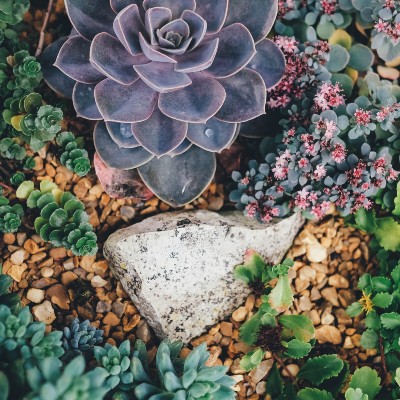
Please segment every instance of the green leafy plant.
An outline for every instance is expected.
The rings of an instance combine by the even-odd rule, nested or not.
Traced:
[[[250,370],[258,366],[267,351],[287,357],[301,358],[307,355],[312,347],[311,341],[314,337],[314,328],[310,319],[303,315],[279,315],[290,307],[293,301],[293,296],[288,277],[288,272],[293,263],[290,259],[284,260],[282,264],[267,266],[261,256],[253,251],[248,251],[245,257],[245,264],[235,267],[235,276],[245,282],[251,287],[257,289],[257,293],[262,295],[259,310],[246,322],[240,327],[240,336],[244,343],[256,348],[244,356],[241,362],[242,369]],[[274,287],[268,284],[274,279],[278,279]]]
[[[19,199],[26,199],[28,208],[40,210],[40,215],[35,220],[34,224],[36,232],[41,236],[43,240],[50,242],[55,247],[64,247],[71,250],[75,255],[94,255],[97,251],[97,238],[92,227],[88,222],[89,218],[85,211],[83,203],[78,200],[70,192],[63,192],[51,181],[43,180],[40,184],[40,190],[35,190],[33,182],[27,181],[23,182],[18,188],[16,194]]]
[[[17,232],[21,224],[21,218],[25,215],[22,206],[18,204],[11,206],[9,200],[3,196],[0,195],[0,232],[7,233],[12,233]]]

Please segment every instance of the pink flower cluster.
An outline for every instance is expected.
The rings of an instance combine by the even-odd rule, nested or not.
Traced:
[[[359,125],[364,126],[368,126],[368,125],[371,121],[372,115],[372,111],[369,111],[361,109],[357,109],[355,113],[354,114],[355,122]]]
[[[317,86],[320,82],[316,77],[316,71],[313,65],[325,65],[327,61],[327,56],[330,51],[330,45],[325,41],[320,41],[313,43],[307,43],[308,49],[314,49],[310,51],[301,50],[300,45],[294,38],[279,36],[273,41],[280,47],[284,54],[286,59],[286,72],[281,82],[273,89],[268,92],[268,107],[274,109],[287,107],[291,101],[301,99],[304,94]]]
[[[377,32],[386,34],[391,40],[394,45],[400,44],[400,23],[394,18],[390,21],[386,21],[380,18],[379,18],[376,23],[374,27]],[[400,12],[400,5],[398,0],[386,0],[384,7],[384,9],[388,9],[392,12]],[[394,15],[397,13],[393,13]]]
[[[384,122],[388,117],[389,119],[391,118],[391,114],[394,113],[400,112],[400,103],[395,103],[395,104],[387,106],[383,106],[377,113],[376,118],[379,123]]]
[[[316,110],[323,111],[335,108],[345,103],[345,99],[342,93],[342,90],[339,84],[337,82],[335,85],[331,83],[323,83],[319,89],[314,99]]]
[[[262,202],[252,202],[245,207],[245,211],[248,218],[253,219],[255,218],[257,214],[260,215],[261,222],[267,223],[271,221],[274,217],[278,217],[280,213],[280,212],[278,208],[263,204]]]
[[[338,0],[320,0],[321,7],[323,11],[324,14],[331,15],[335,14],[338,9]]]

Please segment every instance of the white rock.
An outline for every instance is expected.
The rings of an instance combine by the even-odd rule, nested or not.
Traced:
[[[31,287],[28,291],[26,296],[28,300],[29,300],[34,303],[38,304],[42,302],[44,299],[45,295],[45,291],[40,289],[32,288]]]
[[[248,219],[239,212],[232,212],[220,214],[204,211],[178,212],[157,215],[111,235],[104,246],[104,253],[127,293],[131,296],[137,307],[158,336],[186,342],[199,335],[208,327],[225,318],[241,305],[250,292],[247,286],[233,277],[233,270],[235,266],[242,263],[244,253],[250,248],[256,250],[272,264],[281,260],[291,245],[293,240],[304,221],[299,214],[265,225]]]
[[[107,283],[108,282],[99,276],[97,275],[92,278],[91,283],[92,287],[96,288],[100,288],[105,286]]]
[[[38,321],[43,322],[47,325],[51,324],[56,318],[55,312],[53,307],[50,301],[46,300],[41,304],[36,306],[32,308],[33,314]]]
[[[21,249],[11,254],[10,260],[12,264],[17,265],[21,265],[24,261],[27,253],[24,249]]]

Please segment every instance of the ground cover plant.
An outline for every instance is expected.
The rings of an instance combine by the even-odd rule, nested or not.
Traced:
[[[5,0],[0,4],[0,399],[133,399],[133,400],[327,399],[366,400],[400,398],[400,5],[392,0]],[[236,205],[248,218],[267,223],[300,211],[307,219],[323,225],[331,218],[350,232],[360,231],[366,241],[353,252],[354,260],[343,254],[343,263],[335,263],[330,237],[324,237],[329,253],[317,258],[313,251],[322,251],[318,240],[306,237],[303,246],[312,268],[322,269],[326,259],[338,269],[329,283],[360,258],[356,251],[369,253],[365,270],[353,274],[358,284],[332,286],[321,297],[347,309],[334,317],[304,300],[322,288],[305,289],[295,278],[300,265],[289,258],[272,266],[250,248],[234,275],[253,290],[247,301],[254,304],[238,320],[235,314],[188,347],[179,342],[158,341],[98,256],[108,232],[149,214],[189,204],[195,208],[218,210]],[[150,193],[146,202],[120,199],[132,189],[135,194]],[[97,180],[112,176],[108,195]],[[346,334],[345,356],[335,335]],[[49,321],[39,318],[45,306]],[[365,351],[357,360],[355,348]]]

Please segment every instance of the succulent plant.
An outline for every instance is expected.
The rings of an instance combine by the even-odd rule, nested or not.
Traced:
[[[0,21],[9,24],[15,24],[19,22],[22,18],[25,13],[29,8],[30,4],[30,0],[3,0],[0,5]]]
[[[103,331],[99,330],[94,327],[90,325],[90,321],[86,320],[80,324],[79,318],[75,318],[72,323],[70,327],[65,327],[63,331],[63,346],[66,351],[70,351],[79,352],[79,353],[88,351],[94,348],[95,345],[101,343],[103,340]]]
[[[0,232],[7,233],[12,233],[17,232],[21,224],[21,219],[24,214],[23,208],[18,204],[11,206],[9,204],[9,200],[1,195],[0,197]]]
[[[83,203],[77,200],[75,196],[68,192],[63,192],[58,189],[57,185],[50,181],[45,180],[40,183],[40,190],[35,190],[33,182],[27,181],[23,182],[17,190],[17,197],[21,199],[26,199],[28,208],[40,208],[40,217],[36,218],[34,224],[36,232],[41,236],[43,240],[50,242],[55,247],[64,247],[72,250],[73,253],[80,256],[89,255],[94,255],[97,251],[97,238],[92,227],[88,222],[89,218],[85,211]]]
[[[93,370],[85,373],[85,360],[83,356],[78,356],[63,368],[62,362],[55,358],[46,358],[37,364],[39,365],[31,364],[27,366],[27,378],[31,391],[25,398],[31,400],[47,400],[51,399],[58,400],[80,400],[103,399],[108,390],[103,384],[108,374],[103,368],[96,368]]]
[[[131,371],[131,345],[128,339],[121,343],[119,348],[106,343],[104,347],[94,346],[94,355],[99,365],[106,370],[109,374],[106,381],[106,386],[110,389],[108,390],[116,389],[124,391],[128,391],[133,388],[133,374]]]
[[[388,61],[394,60],[400,56],[400,6],[399,2],[395,0],[391,1],[383,0],[378,0],[378,4],[373,11],[373,18],[375,22],[374,29],[372,33],[372,42],[371,47],[376,50],[378,54],[383,60]]]
[[[214,152],[219,152],[230,146],[238,132],[240,123],[255,118],[265,112],[266,91],[279,82],[285,69],[284,58],[279,48],[266,37],[276,17],[278,0],[256,0],[251,8],[245,3],[237,0],[213,2],[209,0],[186,0],[178,2],[158,0],[97,0],[89,2],[66,0],[66,8],[75,30],[62,46],[55,64],[63,73],[76,81],[73,96],[75,108],[79,115],[99,122],[94,132],[96,151],[105,164],[112,168],[125,169],[139,168],[139,172],[149,188],[167,202],[174,205],[185,204],[201,194],[212,178],[215,170]],[[56,76],[53,72],[46,76],[51,86],[57,87]],[[197,165],[189,162],[194,156],[198,161]],[[165,192],[165,183],[173,188]]]
[[[20,306],[21,302],[19,297],[17,293],[10,293],[10,288],[13,282],[12,278],[8,275],[2,273],[2,266],[0,263],[0,305],[4,305],[8,307],[12,311],[16,311]]]
[[[0,140],[0,156],[8,159],[23,160],[26,156],[26,150],[19,144],[17,139],[5,138]]]
[[[232,400],[236,397],[235,392],[231,389],[235,382],[232,378],[225,375],[227,368],[222,366],[212,367],[208,367],[205,365],[210,355],[207,351],[205,343],[195,348],[184,361],[183,366],[183,370],[179,371],[178,361],[177,357],[182,346],[179,342],[172,343],[165,341],[160,344],[157,354],[156,359],[159,382],[154,382],[148,374],[147,367],[146,351],[135,351],[131,369],[136,386],[134,390],[134,394],[138,400],[156,400],[162,398],[167,398],[183,400],[187,399]]]
[[[10,183],[14,186],[19,186],[25,179],[25,174],[22,172],[19,171],[17,172],[11,176],[10,181]]]
[[[81,144],[74,136],[71,132],[62,132],[57,136],[56,141],[61,148],[60,163],[76,174],[81,177],[85,176],[89,172],[91,168],[91,164],[86,150],[82,148]]]

